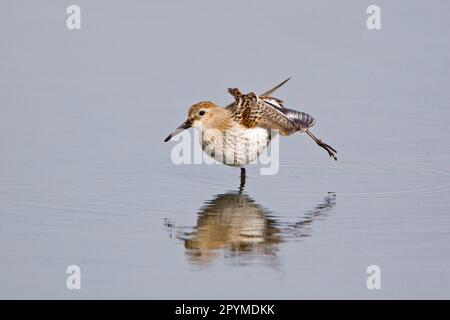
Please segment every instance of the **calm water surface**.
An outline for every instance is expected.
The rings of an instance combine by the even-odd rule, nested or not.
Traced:
[[[365,4],[355,0],[339,4],[316,1],[300,6],[295,2],[244,5],[238,13],[234,8],[238,3],[214,5],[204,2],[204,20],[195,19],[198,11],[184,3],[152,4],[143,1],[134,7],[100,2],[79,1],[84,17],[82,30],[71,32],[64,28],[65,6],[43,1],[41,5],[20,6],[16,1],[6,5],[7,16],[2,19],[0,57],[0,298],[370,298],[450,298],[450,125],[450,72],[448,2],[440,1],[428,6],[418,1],[408,2],[408,15],[400,3],[383,2],[383,30],[372,32],[365,27]],[[280,169],[276,175],[261,176],[257,165],[248,168],[245,186],[240,186],[239,170],[221,165],[174,165],[170,157],[174,142],[162,143],[165,136],[185,119],[188,105],[207,98],[223,105],[231,101],[225,89],[235,85],[246,91],[261,92],[289,75],[295,76],[278,94],[290,107],[307,112],[318,118],[313,132],[338,150],[339,161],[334,162],[305,135],[280,139]],[[66,290],[66,267],[75,264],[82,269],[82,290]],[[367,266],[380,266],[382,290],[367,290]],[[269,39],[281,50],[261,50],[260,44]],[[258,17],[250,24],[247,15],[252,12]],[[267,16],[278,23],[269,26]],[[206,42],[209,50],[198,49]]]

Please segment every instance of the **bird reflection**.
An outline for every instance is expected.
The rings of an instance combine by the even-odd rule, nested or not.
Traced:
[[[173,239],[183,240],[189,262],[197,264],[208,264],[222,254],[227,258],[237,258],[238,263],[243,264],[251,261],[255,258],[269,259],[270,263],[274,263],[280,244],[286,241],[311,236],[311,224],[317,219],[326,215],[329,210],[335,205],[335,193],[330,193],[313,209],[303,214],[301,220],[296,222],[280,221],[274,213],[264,208],[244,192],[245,177],[237,191],[232,191],[217,195],[211,200],[207,201],[198,213],[197,223],[195,227],[179,226],[170,220],[165,221],[165,225],[171,233]]]

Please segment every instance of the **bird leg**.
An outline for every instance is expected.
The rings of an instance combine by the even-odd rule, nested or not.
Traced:
[[[245,168],[241,168],[240,183],[239,189],[239,193],[242,193],[244,189],[246,180],[246,172]]]
[[[326,150],[330,156],[331,157],[335,160],[337,160],[336,154],[337,152],[336,150],[316,137],[308,130],[306,130],[306,132],[318,145]]]

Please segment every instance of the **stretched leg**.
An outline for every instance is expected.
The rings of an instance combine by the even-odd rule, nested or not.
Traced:
[[[326,150],[330,156],[331,157],[335,160],[337,160],[336,154],[337,152],[336,150],[316,137],[308,130],[306,130],[306,132],[318,145]]]
[[[240,185],[239,189],[239,193],[242,193],[244,189],[246,180],[246,172],[245,168],[241,168]]]

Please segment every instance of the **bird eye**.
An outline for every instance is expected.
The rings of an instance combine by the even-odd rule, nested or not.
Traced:
[[[206,111],[202,110],[200,112],[199,110],[199,115],[202,116],[206,113],[204,112]]]

